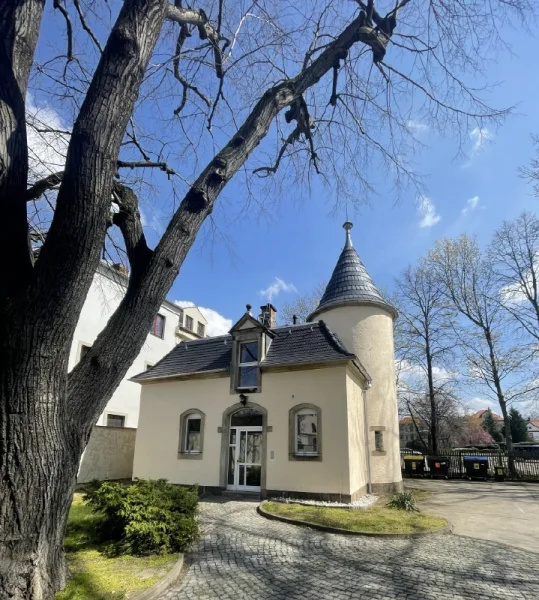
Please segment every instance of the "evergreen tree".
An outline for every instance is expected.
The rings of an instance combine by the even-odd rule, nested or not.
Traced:
[[[528,437],[527,426],[526,421],[517,409],[513,407],[510,409],[511,429],[512,438],[514,443],[528,441]]]
[[[483,423],[483,427],[492,437],[495,442],[499,442],[503,440],[503,437],[500,431],[499,426],[497,422],[494,418],[491,409],[489,408],[484,418]]]

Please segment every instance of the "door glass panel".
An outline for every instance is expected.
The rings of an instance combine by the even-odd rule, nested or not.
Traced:
[[[240,445],[238,458],[238,462],[245,463],[246,439],[247,432],[243,431],[240,431]]]
[[[228,477],[227,482],[230,485],[234,485],[235,462],[235,450],[236,450],[235,446],[231,446],[229,449]]]
[[[238,485],[243,486],[245,485],[245,465],[239,465],[239,474]]]
[[[248,463],[261,464],[261,442],[262,434],[259,432],[249,432],[248,434],[247,441],[246,458],[245,462]]]
[[[261,480],[261,465],[252,465],[246,467],[246,486],[260,486]]]
[[[230,428],[230,444],[236,444],[236,429],[232,428],[231,430]]]

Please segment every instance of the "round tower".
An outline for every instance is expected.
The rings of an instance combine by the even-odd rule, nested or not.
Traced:
[[[308,321],[323,320],[327,325],[341,340],[349,351],[354,353],[368,373],[372,382],[364,393],[364,432],[368,457],[366,465],[369,471],[374,493],[388,493],[402,489],[394,350],[393,322],[398,313],[380,294],[353,246],[350,233],[353,226],[348,220],[343,226],[346,232],[345,244],[324,294],[316,310],[308,317]]]

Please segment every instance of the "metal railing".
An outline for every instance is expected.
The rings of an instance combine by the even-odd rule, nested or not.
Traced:
[[[500,466],[504,467],[506,478],[517,480],[535,480],[539,481],[539,458],[536,453],[532,451],[528,452],[523,448],[518,448],[512,455],[514,466],[514,473],[511,473],[509,467],[509,454],[503,450],[495,450],[455,449],[440,451],[436,456],[443,456],[449,458],[450,463],[449,472],[449,478],[466,478],[466,472],[463,459],[467,456],[487,457],[489,474],[494,477],[495,467]],[[405,456],[410,455],[410,451],[400,450],[401,459]],[[427,460],[425,460],[425,477],[430,474]],[[403,477],[407,475],[403,469]],[[429,454],[424,454],[425,459]]]

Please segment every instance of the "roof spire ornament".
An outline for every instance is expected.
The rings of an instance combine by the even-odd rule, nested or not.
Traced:
[[[353,227],[353,223],[349,221],[347,221],[343,224],[343,228],[344,228],[346,232],[346,236],[345,249],[353,248],[353,245],[350,232]]]

